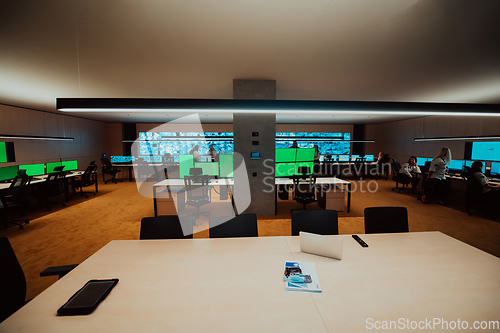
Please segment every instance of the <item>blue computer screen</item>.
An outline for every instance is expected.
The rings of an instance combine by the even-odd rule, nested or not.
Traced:
[[[500,161],[500,141],[494,141],[492,142],[473,142],[471,160],[493,161]]]
[[[448,170],[458,171],[462,171],[463,170],[464,162],[463,160],[451,160],[451,161],[448,165]]]
[[[349,161],[349,157],[351,156],[347,155],[338,155],[338,161],[344,161],[348,162]]]
[[[490,171],[490,175],[495,176],[499,176],[500,174],[500,162],[492,162],[491,165]]]
[[[374,160],[374,155],[366,155],[364,156],[365,160],[365,161],[369,162],[373,162]]]

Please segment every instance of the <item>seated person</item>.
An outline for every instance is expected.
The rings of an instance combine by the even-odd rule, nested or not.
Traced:
[[[479,161],[474,161],[471,166],[471,171],[476,179],[477,179],[482,186],[482,195],[486,201],[491,202],[495,202],[500,203],[500,185],[495,185],[489,184],[488,178],[482,173],[483,164]]]
[[[417,187],[420,180],[416,174],[421,173],[420,168],[416,165],[417,159],[415,156],[411,156],[408,161],[408,162],[403,165],[399,171],[398,178],[399,182],[403,184],[410,184],[411,182],[412,188],[412,192],[417,194]]]
[[[425,194],[419,198],[422,202],[427,204],[432,197],[437,197],[439,204],[446,205],[445,198],[447,194],[448,190],[446,182],[446,174],[447,166],[451,161],[451,151],[447,146],[441,149],[439,154],[435,156],[431,163],[424,187]]]

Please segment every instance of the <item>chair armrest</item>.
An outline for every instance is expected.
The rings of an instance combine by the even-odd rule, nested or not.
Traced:
[[[59,278],[61,278],[72,270],[79,265],[75,264],[72,264],[74,265],[57,266],[49,267],[44,270],[40,274],[41,277],[59,275]]]

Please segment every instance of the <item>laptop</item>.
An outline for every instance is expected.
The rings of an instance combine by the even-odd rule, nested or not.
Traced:
[[[304,232],[299,232],[300,242],[300,248],[301,252],[313,254],[341,260],[343,253],[343,238],[335,236],[327,236]]]

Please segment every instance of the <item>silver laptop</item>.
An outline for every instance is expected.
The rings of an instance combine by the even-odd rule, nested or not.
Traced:
[[[301,252],[313,254],[341,260],[343,252],[343,238],[336,236],[326,236],[299,231],[300,243],[300,248]]]

